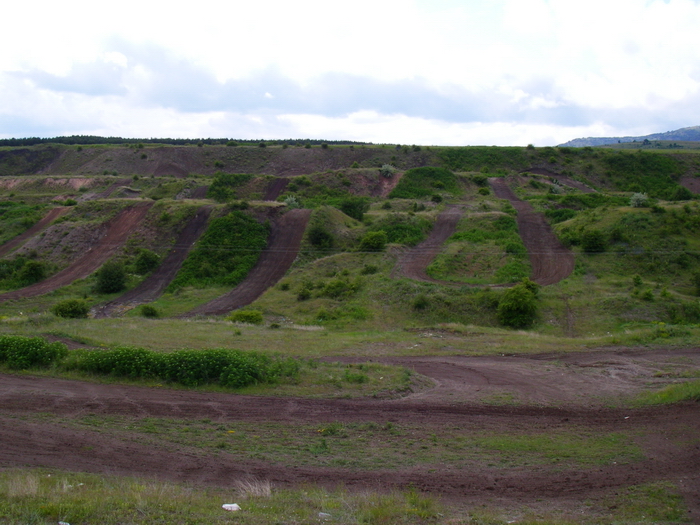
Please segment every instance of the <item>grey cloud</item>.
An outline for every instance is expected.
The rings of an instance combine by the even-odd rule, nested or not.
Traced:
[[[127,93],[123,83],[124,68],[120,67],[115,64],[101,61],[91,63],[75,65],[67,76],[59,76],[36,70],[25,73],[13,73],[17,76],[29,79],[39,87],[53,91],[77,93],[93,96],[112,95],[123,95]]]

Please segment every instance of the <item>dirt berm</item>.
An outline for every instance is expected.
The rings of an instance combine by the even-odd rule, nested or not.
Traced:
[[[0,257],[3,257],[17,248],[29,239],[34,236],[47,227],[56,219],[63,215],[72,208],[69,207],[57,207],[50,210],[43,218],[30,228],[23,233],[12,239],[0,247]]]
[[[162,295],[168,285],[174,278],[194,244],[206,228],[211,208],[202,206],[184,228],[170,251],[158,268],[136,287],[118,298],[98,308],[95,314],[95,318],[109,317],[123,312],[138,305],[154,301]]]
[[[192,310],[183,316],[188,317],[199,315],[222,315],[251,303],[283,277],[297,256],[305,229],[311,214],[311,210],[301,209],[293,209],[284,214],[272,223],[272,228],[266,249],[262,252],[256,264],[245,279],[235,288],[230,292]]]
[[[503,178],[496,177],[488,180],[497,198],[508,199],[517,211],[517,220],[519,232],[528,254],[532,269],[531,280],[543,286],[554,284],[568,277],[573,271],[575,262],[573,253],[560,242],[550,227],[542,213],[535,212],[530,204],[519,199],[514,193]]]
[[[104,234],[95,245],[87,248],[87,252],[68,267],[56,274],[42,281],[24,288],[0,295],[0,302],[42,295],[71,284],[75,280],[87,277],[113,256],[123,245],[132,231],[145,217],[152,203],[142,203],[125,209],[115,217],[107,223]]]

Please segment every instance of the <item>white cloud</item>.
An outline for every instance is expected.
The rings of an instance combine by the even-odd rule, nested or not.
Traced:
[[[114,136],[140,131],[143,136],[157,136],[161,117],[183,134],[217,135],[226,122],[233,127],[223,135],[236,136],[236,130],[249,130],[261,137],[282,132],[311,136],[317,131],[341,131],[366,133],[364,140],[391,132],[399,136],[384,141],[440,143],[449,139],[475,141],[487,130],[485,143],[559,141],[574,138],[564,133],[593,133],[602,126],[610,134],[627,134],[700,124],[696,101],[700,98],[700,48],[696,34],[700,23],[700,2],[689,0],[593,0],[583,3],[566,0],[413,0],[358,0],[348,5],[317,0],[271,0],[262,5],[237,0],[176,8],[171,2],[125,0],[117,5],[71,0],[59,3],[40,0],[31,4],[12,3],[4,9],[4,18],[11,21],[0,36],[0,96],[0,135],[17,136],[23,133],[22,123],[32,123],[29,129],[61,129],[70,134],[106,129]],[[374,115],[366,125],[358,115]],[[126,122],[122,114],[141,122]],[[526,130],[534,136],[520,140]]]

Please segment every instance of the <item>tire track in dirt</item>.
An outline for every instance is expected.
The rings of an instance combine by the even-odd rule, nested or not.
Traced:
[[[0,295],[0,302],[5,301],[33,297],[45,294],[67,285],[78,279],[85,278],[96,270],[116,253],[123,245],[132,231],[145,217],[153,203],[143,203],[124,209],[104,226],[106,231],[95,245],[87,249],[86,253],[62,271],[42,281],[24,288]]]
[[[206,228],[211,208],[206,206],[200,208],[184,228],[166,257],[154,272],[136,287],[118,298],[100,307],[95,313],[95,318],[101,318],[110,317],[142,304],[154,301],[161,296],[165,289],[174,278],[197,239],[202,235]]]
[[[467,497],[482,501],[499,495],[515,502],[540,498],[564,499],[609,494],[611,490],[654,481],[666,480],[682,484],[690,506],[699,491],[692,483],[700,469],[700,448],[696,442],[700,427],[700,413],[694,403],[642,409],[594,409],[573,407],[502,406],[468,405],[401,400],[393,401],[263,397],[88,383],[58,379],[0,374],[0,464],[6,467],[48,467],[68,470],[151,477],[224,486],[237,477],[254,476],[284,485],[310,483],[385,490],[410,488],[451,497]],[[238,421],[279,421],[290,425],[332,422],[389,422],[424,426],[426,431],[454,425],[480,432],[525,434],[565,430],[592,433],[626,431],[636,435],[656,436],[660,427],[673,434],[675,439],[653,439],[645,445],[646,459],[628,463],[572,470],[541,466],[505,468],[476,464],[463,469],[443,465],[437,472],[426,466],[372,471],[297,465],[286,466],[220,452],[208,454],[203,449],[143,439],[142,435],[119,429],[105,433],[44,421],[31,422],[22,416],[44,411],[63,418],[80,418],[87,415],[173,418],[198,421],[205,417],[215,422]]]
[[[29,239],[34,236],[47,227],[55,220],[68,212],[72,208],[68,207],[57,207],[50,210],[43,218],[30,228],[1,246],[0,247],[0,257],[3,257],[11,252],[23,244]]]
[[[273,222],[268,244],[261,254],[256,264],[243,281],[230,292],[194,309],[187,313],[182,317],[190,317],[198,315],[222,315],[251,303],[283,277],[296,258],[301,245],[302,238],[311,214],[311,210],[301,209],[294,209],[288,211]]]
[[[497,198],[507,199],[517,211],[517,221],[520,236],[527,250],[532,269],[531,279],[538,284],[544,286],[555,284],[569,276],[573,272],[575,261],[573,253],[562,244],[553,232],[542,213],[535,212],[530,204],[519,199],[507,184],[503,177],[489,178],[489,183]]]
[[[441,251],[443,243],[455,232],[457,225],[463,214],[463,210],[459,206],[450,205],[438,217],[427,239],[409,250],[400,256],[392,273],[392,277],[404,277],[420,281],[441,284],[454,285],[458,283],[440,281],[432,278],[426,273],[426,268]]]

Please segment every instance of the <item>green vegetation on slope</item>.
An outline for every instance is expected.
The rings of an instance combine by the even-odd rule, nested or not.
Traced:
[[[410,199],[428,197],[432,196],[433,194],[445,192],[455,196],[461,193],[457,178],[454,173],[444,168],[430,167],[413,168],[407,171],[389,195],[389,198],[403,198]]]
[[[239,211],[234,211],[225,216],[212,219],[207,230],[187,257],[176,277],[167,288],[172,291],[185,286],[201,287],[215,285],[234,286],[242,281],[255,264],[266,245],[269,232],[269,225],[261,224],[251,217]]]

